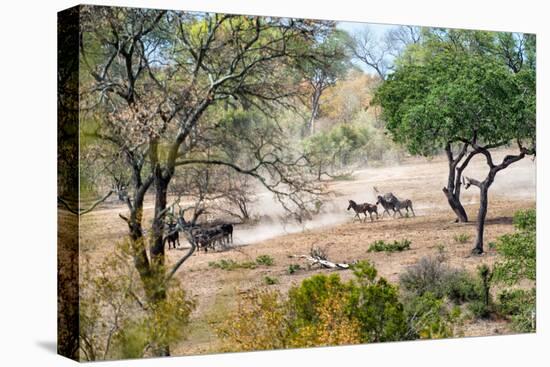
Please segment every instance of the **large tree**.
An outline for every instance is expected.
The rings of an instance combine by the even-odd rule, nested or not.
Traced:
[[[247,161],[235,161],[222,149],[211,151],[212,139],[223,136],[224,126],[216,123],[216,111],[232,106],[254,109],[272,117],[279,106],[285,105],[303,91],[294,71],[299,63],[324,56],[316,51],[316,42],[327,37],[334,29],[334,23],[280,18],[225,15],[122,8],[84,7],[82,11],[81,44],[81,107],[85,114],[83,129],[90,144],[108,144],[122,156],[131,176],[126,202],[130,214],[120,216],[128,225],[134,264],[144,287],[146,302],[154,304],[166,298],[166,288],[168,281],[195,250],[194,242],[189,251],[168,270],[165,261],[165,220],[171,205],[168,201],[168,189],[178,167],[212,165],[224,166],[257,179],[289,210],[305,210],[309,196],[320,194],[320,188],[310,182],[307,173],[307,160],[297,152],[293,152],[281,140],[266,138],[252,124],[240,141],[250,154]],[[154,211],[148,236],[144,235],[143,208],[146,193],[154,195]],[[152,352],[156,355],[169,355],[169,345],[158,345]]]
[[[312,57],[307,60],[299,60],[298,65],[302,72],[310,90],[310,101],[309,106],[311,110],[308,122],[308,126],[309,134],[315,134],[315,122],[319,113],[321,98],[325,90],[330,87],[335,85],[337,81],[344,76],[350,67],[350,53],[347,45],[351,42],[348,34],[340,30],[336,30],[324,39],[319,41],[314,50],[316,57]]]
[[[480,206],[477,219],[477,235],[474,253],[483,253],[483,232],[488,203],[488,191],[498,172],[528,155],[535,153],[535,68],[525,67],[514,70],[509,64],[516,65],[502,52],[503,40],[515,40],[523,44],[529,36],[509,35],[507,38],[486,32],[435,30],[425,34],[423,48],[415,47],[412,55],[408,53],[407,58],[377,91],[376,100],[383,107],[383,116],[394,139],[406,146],[412,154],[433,155],[444,149],[449,165],[448,182],[443,191],[458,220],[464,222],[468,220],[466,213],[460,201],[460,192],[463,182],[462,173],[474,156],[480,154],[485,156],[490,171],[484,180],[467,179],[467,187],[474,185],[480,187]],[[494,163],[491,151],[502,146],[517,146],[517,154],[506,156],[501,163]],[[520,53],[526,60],[532,58],[523,48]]]

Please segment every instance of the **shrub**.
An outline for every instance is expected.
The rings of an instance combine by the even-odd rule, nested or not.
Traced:
[[[514,220],[513,221],[516,228],[521,231],[527,231],[532,232],[536,230],[536,209],[528,209],[526,210],[521,210],[516,212],[514,216]]]
[[[222,340],[224,345],[223,351],[232,351],[261,350],[284,348],[288,346],[291,334],[291,330],[288,328],[287,317],[288,312],[285,304],[281,299],[281,295],[275,291],[258,290],[243,296],[238,305],[237,310],[230,314],[216,329],[217,334]]]
[[[349,282],[352,292],[350,300],[350,312],[354,318],[358,319],[361,329],[363,342],[397,341],[407,339],[407,322],[403,306],[398,297],[398,291],[397,287],[390,284],[386,279],[381,277],[377,278],[377,271],[369,262],[363,261],[353,265],[353,272],[356,279]]]
[[[535,288],[528,290],[519,289],[513,290],[505,290],[500,293],[497,298],[496,311],[502,316],[508,318],[512,321],[512,328],[518,332],[531,332],[536,331],[535,317],[536,301],[536,292]]]
[[[388,243],[382,240],[378,240],[373,243],[369,246],[368,252],[399,252],[410,249],[411,241],[406,239],[399,241],[395,241],[392,243]]]
[[[522,308],[525,301],[529,299],[531,295],[530,293],[534,291],[534,289],[531,291],[527,291],[523,289],[517,289],[513,290],[505,290],[498,294],[497,299],[497,303],[496,308],[499,313],[504,316],[516,315],[520,313]]]
[[[291,275],[295,273],[299,270],[302,269],[300,265],[298,264],[290,264],[287,270],[288,274],[292,274]]]
[[[516,229],[516,233],[504,235],[497,239],[496,249],[503,259],[495,264],[494,269],[494,280],[506,283],[511,285],[524,278],[535,281],[536,277],[536,217],[535,210],[518,211],[514,217],[514,222]]]
[[[468,309],[472,314],[475,318],[477,318],[484,319],[489,317],[491,312],[490,308],[487,306],[485,302],[481,300],[477,300],[472,302],[467,305]]]
[[[274,278],[269,276],[265,276],[264,279],[264,283],[267,285],[271,285],[278,284],[279,282],[277,278]]]
[[[231,259],[227,260],[222,258],[220,261],[212,261],[207,264],[213,268],[218,268],[223,270],[227,270],[229,271],[239,269],[255,269],[259,265],[270,266],[274,264],[274,259],[268,255],[259,255],[254,262],[250,261],[237,262]]]
[[[303,141],[304,146],[304,150],[309,160],[318,172],[319,180],[323,174],[336,175],[342,174],[341,169],[355,162],[364,160],[366,157],[364,150],[369,138],[369,133],[367,129],[358,125],[335,125],[330,131],[322,131],[309,137]]]
[[[140,358],[146,356],[157,348],[178,343],[184,338],[191,313],[195,307],[195,301],[188,296],[179,282],[173,278],[164,289],[166,297],[155,302],[149,301],[145,290],[133,265],[129,243],[124,242],[116,245],[114,253],[99,264],[92,266],[86,257],[82,266],[79,319],[82,359],[87,361],[126,358]]]
[[[306,279],[289,291],[287,300],[282,299],[278,293],[265,291],[254,292],[241,300],[238,310],[229,317],[218,329],[218,333],[228,350],[272,349],[276,348],[346,344],[377,341],[402,340],[407,338],[407,322],[403,307],[398,298],[397,288],[389,283],[383,278],[378,278],[376,270],[368,261],[355,264],[353,269],[355,278],[344,283],[337,274],[328,275],[320,274]]]
[[[341,281],[339,275],[335,274],[328,275],[320,274],[303,280],[300,285],[290,289],[288,295],[290,308],[295,312],[296,318],[308,323],[315,322],[318,318],[318,314],[315,310],[327,299],[333,297],[340,297],[349,291],[347,285]]]
[[[481,297],[479,285],[476,281],[468,272],[459,270],[451,270],[444,278],[441,284],[441,288],[442,294],[448,297],[450,301],[459,304],[479,299]]]
[[[427,292],[431,292],[438,297],[442,296],[439,291],[441,281],[449,270],[447,266],[437,259],[433,257],[423,257],[414,265],[407,268],[405,272],[400,275],[399,280],[401,286],[405,289],[418,295],[421,295]]]
[[[472,312],[473,316],[477,318],[488,318],[494,310],[494,306],[490,294],[490,290],[492,275],[491,269],[485,264],[478,267],[478,275],[480,280],[478,289],[479,289],[480,298],[476,300],[468,305],[468,309]]]
[[[235,261],[231,259],[227,260],[223,259],[217,262],[213,260],[207,264],[211,267],[229,271],[239,269],[253,269],[257,267],[257,263],[249,261],[245,261],[240,263]]]
[[[459,332],[458,330],[461,326],[461,313],[460,308],[456,306],[450,309],[446,306],[444,301],[438,298],[428,291],[420,296],[413,294],[409,294],[403,302],[409,328],[409,337],[413,339],[419,338],[424,339],[429,339],[446,338],[454,336]]]
[[[418,263],[408,268],[405,272],[400,275],[400,285],[406,290],[419,296],[429,292],[438,298],[448,297],[452,301],[458,304],[469,301],[480,299],[481,295],[478,282],[464,270],[453,269],[443,263],[442,259],[437,257],[424,257],[419,260]]]
[[[522,279],[536,281],[536,213],[534,209],[516,212],[514,217],[515,233],[502,236],[497,240],[496,249],[503,259],[495,264],[493,270],[493,281],[514,285]],[[496,309],[500,314],[510,319],[514,330],[520,332],[532,332],[536,330],[536,292],[534,287],[530,290],[505,290],[499,294]]]
[[[462,244],[466,243],[470,240],[471,236],[467,234],[461,233],[463,234],[458,234],[453,237],[455,242],[458,243]]]
[[[406,335],[407,326],[403,306],[399,301],[397,288],[389,283],[383,278],[378,278],[376,269],[368,262],[364,261],[358,263],[353,266],[354,279],[344,284],[337,274],[327,275],[320,274],[304,280],[300,286],[292,288],[289,292],[289,303],[296,316],[295,321],[297,325],[306,325],[319,322],[320,316],[318,312],[319,307],[328,300],[346,300],[345,308],[347,315],[358,323],[362,342],[370,342],[403,340]]]
[[[311,324],[306,324],[298,328],[292,339],[289,343],[291,347],[309,347],[356,344],[361,343],[360,323],[355,319],[349,317],[346,307],[349,301],[345,298],[328,298],[316,307],[316,312],[318,315],[318,322]]]
[[[256,264],[260,265],[271,266],[274,264],[274,260],[271,256],[267,255],[261,255],[256,258]]]

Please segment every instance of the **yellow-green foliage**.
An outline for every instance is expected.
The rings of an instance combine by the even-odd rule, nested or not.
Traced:
[[[519,211],[514,216],[515,233],[503,235],[498,239],[496,247],[497,251],[503,259],[495,264],[494,272],[495,280],[511,284],[515,283],[522,279],[536,280],[536,213],[534,209]]]
[[[471,236],[467,234],[463,233],[459,234],[458,234],[453,237],[454,241],[457,243],[463,244],[468,242],[471,238]]]
[[[377,341],[402,340],[407,338],[408,328],[403,305],[399,302],[397,288],[388,283],[384,278],[378,278],[376,269],[366,261],[355,265],[354,270],[355,279],[344,283],[337,274],[327,275],[319,274],[306,279],[298,286],[292,287],[286,298],[276,291],[261,290],[252,292],[241,299],[238,309],[227,318],[217,330],[224,346],[224,350],[251,350],[334,345],[363,343]]]
[[[502,259],[494,265],[492,281],[513,285],[522,280],[526,279],[531,282],[536,283],[536,213],[534,209],[516,212],[514,217],[515,233],[504,235],[498,239],[496,248]],[[534,285],[530,290],[505,290],[498,295],[497,311],[503,316],[510,319],[514,330],[520,332],[536,332],[536,289]]]
[[[208,263],[208,267],[217,268],[224,270],[228,270],[247,269],[255,269],[258,265],[271,266],[274,264],[274,260],[271,256],[267,255],[261,255],[256,258],[255,262],[249,261],[238,262],[234,260],[230,259],[229,260],[223,259],[219,261],[212,261]]]
[[[405,310],[409,325],[409,335],[411,338],[432,339],[446,338],[461,334],[462,323],[461,311],[458,306],[449,307],[442,299],[429,292],[422,295],[409,294],[403,302],[405,305]]]
[[[360,323],[355,319],[349,317],[345,306],[350,300],[342,299],[328,298],[316,307],[315,311],[318,316],[317,322],[305,325],[297,329],[296,333],[292,337],[290,344],[291,347],[308,347],[337,345],[356,344],[361,342]]]
[[[240,301],[237,310],[226,319],[217,330],[218,335],[224,342],[224,349],[229,351],[260,350],[286,348],[290,337],[290,332],[287,322],[287,314],[286,305],[281,300],[281,296],[277,291],[258,290],[244,296]]]
[[[136,358],[151,355],[161,346],[170,345],[184,338],[190,314],[195,307],[195,302],[189,298],[179,282],[173,280],[164,287],[165,297],[161,296],[154,300],[147,296],[129,255],[129,246],[124,243],[117,246],[115,252],[101,263],[92,267],[88,260],[82,265],[80,304],[80,326],[82,359],[87,361],[123,358]]]
[[[369,247],[368,252],[399,252],[410,249],[411,241],[407,239],[404,239],[400,241],[395,241],[392,243],[386,242],[383,240],[378,240],[372,243]]]

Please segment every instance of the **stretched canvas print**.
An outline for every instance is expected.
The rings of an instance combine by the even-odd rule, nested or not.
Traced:
[[[535,209],[536,139],[536,38],[529,34],[210,13],[81,5],[58,13],[58,352],[72,359],[86,361],[357,344],[536,332],[536,213]]]

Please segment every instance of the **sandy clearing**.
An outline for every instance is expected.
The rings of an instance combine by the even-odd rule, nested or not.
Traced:
[[[393,282],[397,281],[400,273],[423,256],[436,255],[443,247],[450,264],[473,271],[480,263],[493,264],[497,255],[491,250],[481,257],[470,256],[475,230],[474,223],[456,224],[441,190],[446,180],[447,162],[442,156],[431,160],[412,158],[400,165],[368,168],[357,171],[352,180],[331,182],[329,186],[335,195],[326,206],[325,212],[304,225],[283,225],[277,222],[265,223],[249,228],[236,226],[235,233],[236,248],[228,251],[194,254],[177,274],[191,294],[197,298],[198,306],[193,315],[193,330],[189,340],[174,348],[174,354],[191,354],[213,352],[219,347],[210,325],[216,323],[235,306],[236,294],[264,285],[264,276],[276,277],[279,284],[271,286],[285,292],[291,286],[316,273],[331,271],[314,268],[289,275],[287,271],[289,265],[298,263],[305,267],[306,262],[288,256],[307,253],[313,245],[326,248],[331,259],[338,262],[368,259],[375,264],[380,274]],[[516,209],[535,207],[536,162],[524,159],[499,174],[491,190],[486,237],[486,244],[500,236],[513,230],[511,218]],[[127,228],[117,215],[126,211],[124,205],[106,205],[83,217],[81,235],[81,252],[90,256],[93,262],[99,262],[112,252],[113,244],[124,238]],[[383,192],[392,191],[400,197],[413,200],[417,217],[397,219],[386,218],[372,223],[352,221],[353,213],[346,211],[347,200],[375,202],[374,186]],[[275,266],[233,271],[210,268],[208,262],[231,258],[236,261],[253,260],[262,253],[274,257]],[[412,241],[411,250],[396,254],[367,253],[368,244],[380,239],[391,241],[405,238]],[[502,321],[487,321],[467,325],[465,333],[470,336],[500,334],[510,332]],[[478,189],[463,190],[463,202],[471,219],[475,218],[478,199]],[[474,159],[466,171],[467,176],[482,178],[486,170],[485,162],[481,159]],[[167,262],[174,263],[185,253],[185,249],[167,251]],[[470,235],[470,242],[463,244],[456,243],[454,236],[460,234]],[[147,222],[152,214],[152,203],[149,197],[144,214]],[[274,205],[265,205],[271,198],[266,195],[258,205],[274,209]],[[340,271],[341,278],[350,278],[351,271]],[[502,151],[497,154],[496,160],[500,159],[508,152]]]

